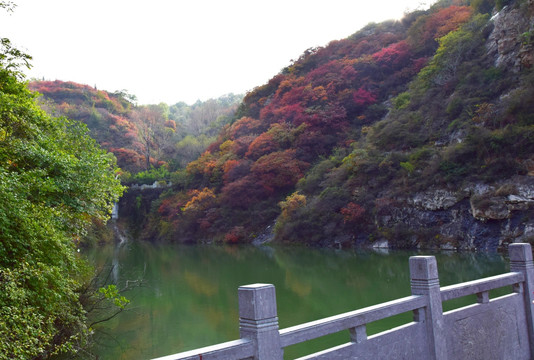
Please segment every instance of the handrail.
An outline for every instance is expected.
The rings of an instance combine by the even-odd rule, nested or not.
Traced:
[[[151,360],[225,360],[242,359],[254,356],[254,342],[248,339],[240,339],[211,346],[196,349],[154,359]]]
[[[508,273],[485,278],[461,283],[443,287],[441,289],[441,300],[445,301],[461,297],[475,294],[491,290],[510,285],[513,285],[524,281],[524,274],[517,272],[512,272]]]
[[[281,346],[285,347],[334,333],[340,331],[357,327],[375,321],[427,306],[427,297],[413,295],[402,298],[356,310],[287,328],[280,330],[280,336]]]
[[[473,342],[460,341],[453,324],[447,323],[445,316],[451,316],[451,312],[444,314],[441,302],[469,295],[477,294],[478,305],[464,307],[453,312],[467,318],[477,315],[481,309],[489,313],[489,322],[502,311],[496,304],[518,307],[514,329],[521,327],[521,331],[505,331],[514,334],[513,346],[520,348],[517,359],[532,359],[534,355],[534,309],[530,304],[534,303],[534,263],[530,244],[509,244],[511,272],[503,274],[440,288],[436,260],[433,256],[410,256],[411,296],[406,297],[279,330],[274,284],[254,284],[238,287],[239,321],[241,339],[159,358],[153,360],[223,360],[251,359],[262,360],[269,359],[282,360],[283,348],[334,333],[349,330],[351,343],[321,351],[328,356],[346,357],[356,346],[364,358],[373,357],[378,349],[385,346],[390,352],[399,350],[396,344],[405,342],[409,346],[416,344],[418,358],[448,359],[450,352],[472,351]],[[414,321],[420,325],[408,324],[367,338],[366,324],[414,310]],[[493,300],[489,300],[489,291],[513,284],[513,293]],[[481,341],[477,343],[480,348],[486,348],[493,338],[481,337]],[[472,333],[477,331],[478,317],[469,328]],[[451,342],[443,334],[448,331],[455,340]],[[453,343],[452,350],[447,347]]]

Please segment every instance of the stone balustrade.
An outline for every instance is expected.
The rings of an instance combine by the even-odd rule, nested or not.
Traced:
[[[412,256],[409,261],[412,295],[399,299],[330,317],[279,330],[276,304],[275,287],[269,284],[254,284],[238,288],[240,335],[241,339],[159,358],[154,360],[184,360],[239,359],[275,360],[283,359],[283,351],[285,347],[341,331],[349,331],[350,342],[298,359],[434,359],[438,360],[467,359],[534,359],[534,268],[530,244],[511,244],[509,248],[511,272],[504,274],[444,287],[440,287],[436,259],[432,256]],[[413,311],[413,322],[370,336],[366,333],[366,323]],[[477,303],[443,313],[442,302],[469,295],[476,295]],[[490,298],[490,290],[510,286],[510,293],[496,298]]]

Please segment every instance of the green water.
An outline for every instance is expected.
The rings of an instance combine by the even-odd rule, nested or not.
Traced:
[[[149,359],[239,338],[237,288],[241,285],[256,283],[270,283],[276,286],[278,314],[281,329],[298,324],[410,295],[408,260],[416,252],[393,252],[385,253],[348,251],[294,247],[240,247],[157,245],[138,242],[130,242],[119,248],[110,246],[96,249],[86,253],[89,260],[98,267],[105,268],[114,265],[112,273],[103,272],[110,283],[116,282],[119,288],[128,280],[143,279],[144,285],[125,294],[131,301],[128,311],[111,320],[96,327],[94,351],[103,359]],[[500,254],[446,253],[436,254],[442,286],[497,274],[508,271],[508,261]],[[289,359],[350,341],[346,331],[285,349],[285,357]],[[412,320],[411,312],[368,325],[368,335]],[[444,304],[445,310],[456,304]],[[472,298],[462,302],[475,302]]]

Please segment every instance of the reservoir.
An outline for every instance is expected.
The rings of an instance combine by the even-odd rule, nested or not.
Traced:
[[[315,249],[297,246],[216,246],[156,245],[148,242],[130,241],[122,244],[100,247],[85,251],[85,256],[97,269],[101,269],[100,277],[108,284],[116,284],[119,289],[140,279],[142,283],[123,294],[131,301],[126,310],[111,320],[95,325],[95,344],[93,351],[102,359],[149,359],[232,340],[239,339],[237,287],[258,282],[275,284],[280,329],[410,295],[408,259],[413,255],[436,255],[441,286],[443,286],[507,272],[510,266],[502,253],[479,253],[392,251]],[[285,349],[285,358],[290,359],[350,341],[348,332],[343,332]],[[368,335],[411,321],[413,314],[408,313],[367,325]],[[444,310],[475,302],[474,297],[444,303]]]

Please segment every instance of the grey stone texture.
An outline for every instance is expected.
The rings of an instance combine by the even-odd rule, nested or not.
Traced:
[[[241,339],[225,343],[159,358],[155,360],[232,359],[283,360],[283,348],[340,331],[349,331],[350,342],[303,357],[298,360],[319,359],[436,359],[442,360],[485,359],[510,359],[518,360],[534,358],[534,264],[530,244],[517,243],[509,246],[511,272],[504,274],[440,288],[436,259],[432,256],[412,256],[409,261],[412,295],[407,297],[280,330],[278,324],[275,288],[269,284],[255,284],[240,287],[238,291]],[[366,324],[412,310],[415,321],[368,337],[366,330]],[[477,303],[443,313],[442,302],[468,295],[476,295]],[[497,298],[490,298],[489,290],[512,285],[513,292]]]

